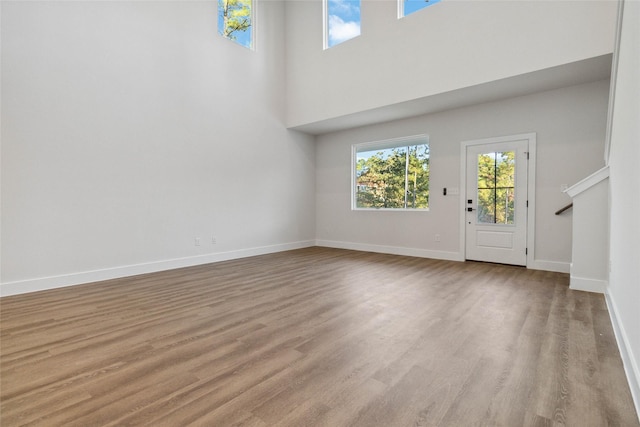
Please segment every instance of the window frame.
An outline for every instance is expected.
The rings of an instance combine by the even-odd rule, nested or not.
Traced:
[[[357,156],[359,152],[366,151],[372,151],[378,149],[391,149],[401,147],[407,147],[426,144],[429,150],[429,164],[428,168],[429,174],[429,190],[431,186],[431,147],[428,133],[408,136],[376,141],[372,141],[352,144],[351,149],[351,179],[350,184],[351,188],[350,192],[351,196],[351,211],[374,211],[397,212],[430,212],[430,200],[426,208],[395,208],[373,207],[357,207]]]

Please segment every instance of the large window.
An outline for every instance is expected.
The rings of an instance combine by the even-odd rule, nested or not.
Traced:
[[[398,17],[401,18],[410,14],[417,11],[432,5],[439,3],[442,0],[398,0]]]
[[[424,135],[407,138],[353,145],[353,209],[429,209],[429,150],[428,137]]]
[[[254,44],[252,27],[254,19],[254,15],[253,0],[218,0],[218,32],[224,37],[234,41],[248,48],[253,49]]]
[[[360,11],[360,0],[324,0],[325,49],[331,47],[360,35],[360,26],[361,22]]]

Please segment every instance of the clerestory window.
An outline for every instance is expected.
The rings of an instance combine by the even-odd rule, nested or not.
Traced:
[[[361,34],[360,0],[324,0],[324,36],[325,40],[324,45],[325,49],[329,48],[358,36]]]
[[[255,11],[253,5],[253,0],[218,0],[218,31],[220,35],[250,49],[254,49],[254,40],[253,27]]]
[[[398,18],[401,18],[417,11],[433,5],[438,3],[442,0],[398,0]]]

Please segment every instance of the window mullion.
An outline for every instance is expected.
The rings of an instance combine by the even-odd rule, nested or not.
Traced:
[[[404,208],[406,209],[408,206],[408,186],[409,164],[409,148],[408,146],[406,147],[405,174],[404,196]]]

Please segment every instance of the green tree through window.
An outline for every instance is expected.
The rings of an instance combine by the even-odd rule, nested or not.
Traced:
[[[373,149],[362,146],[356,149],[355,175],[356,179],[355,198],[355,208],[417,209],[427,209],[429,205],[429,147],[427,143],[414,144],[410,145],[383,147]]]
[[[515,152],[495,152],[495,153],[478,154],[478,210],[478,223],[507,224],[513,224],[515,216]]]
[[[218,0],[218,30],[221,35],[237,42],[245,47],[252,48],[252,36],[251,32],[252,20],[252,0]]]

